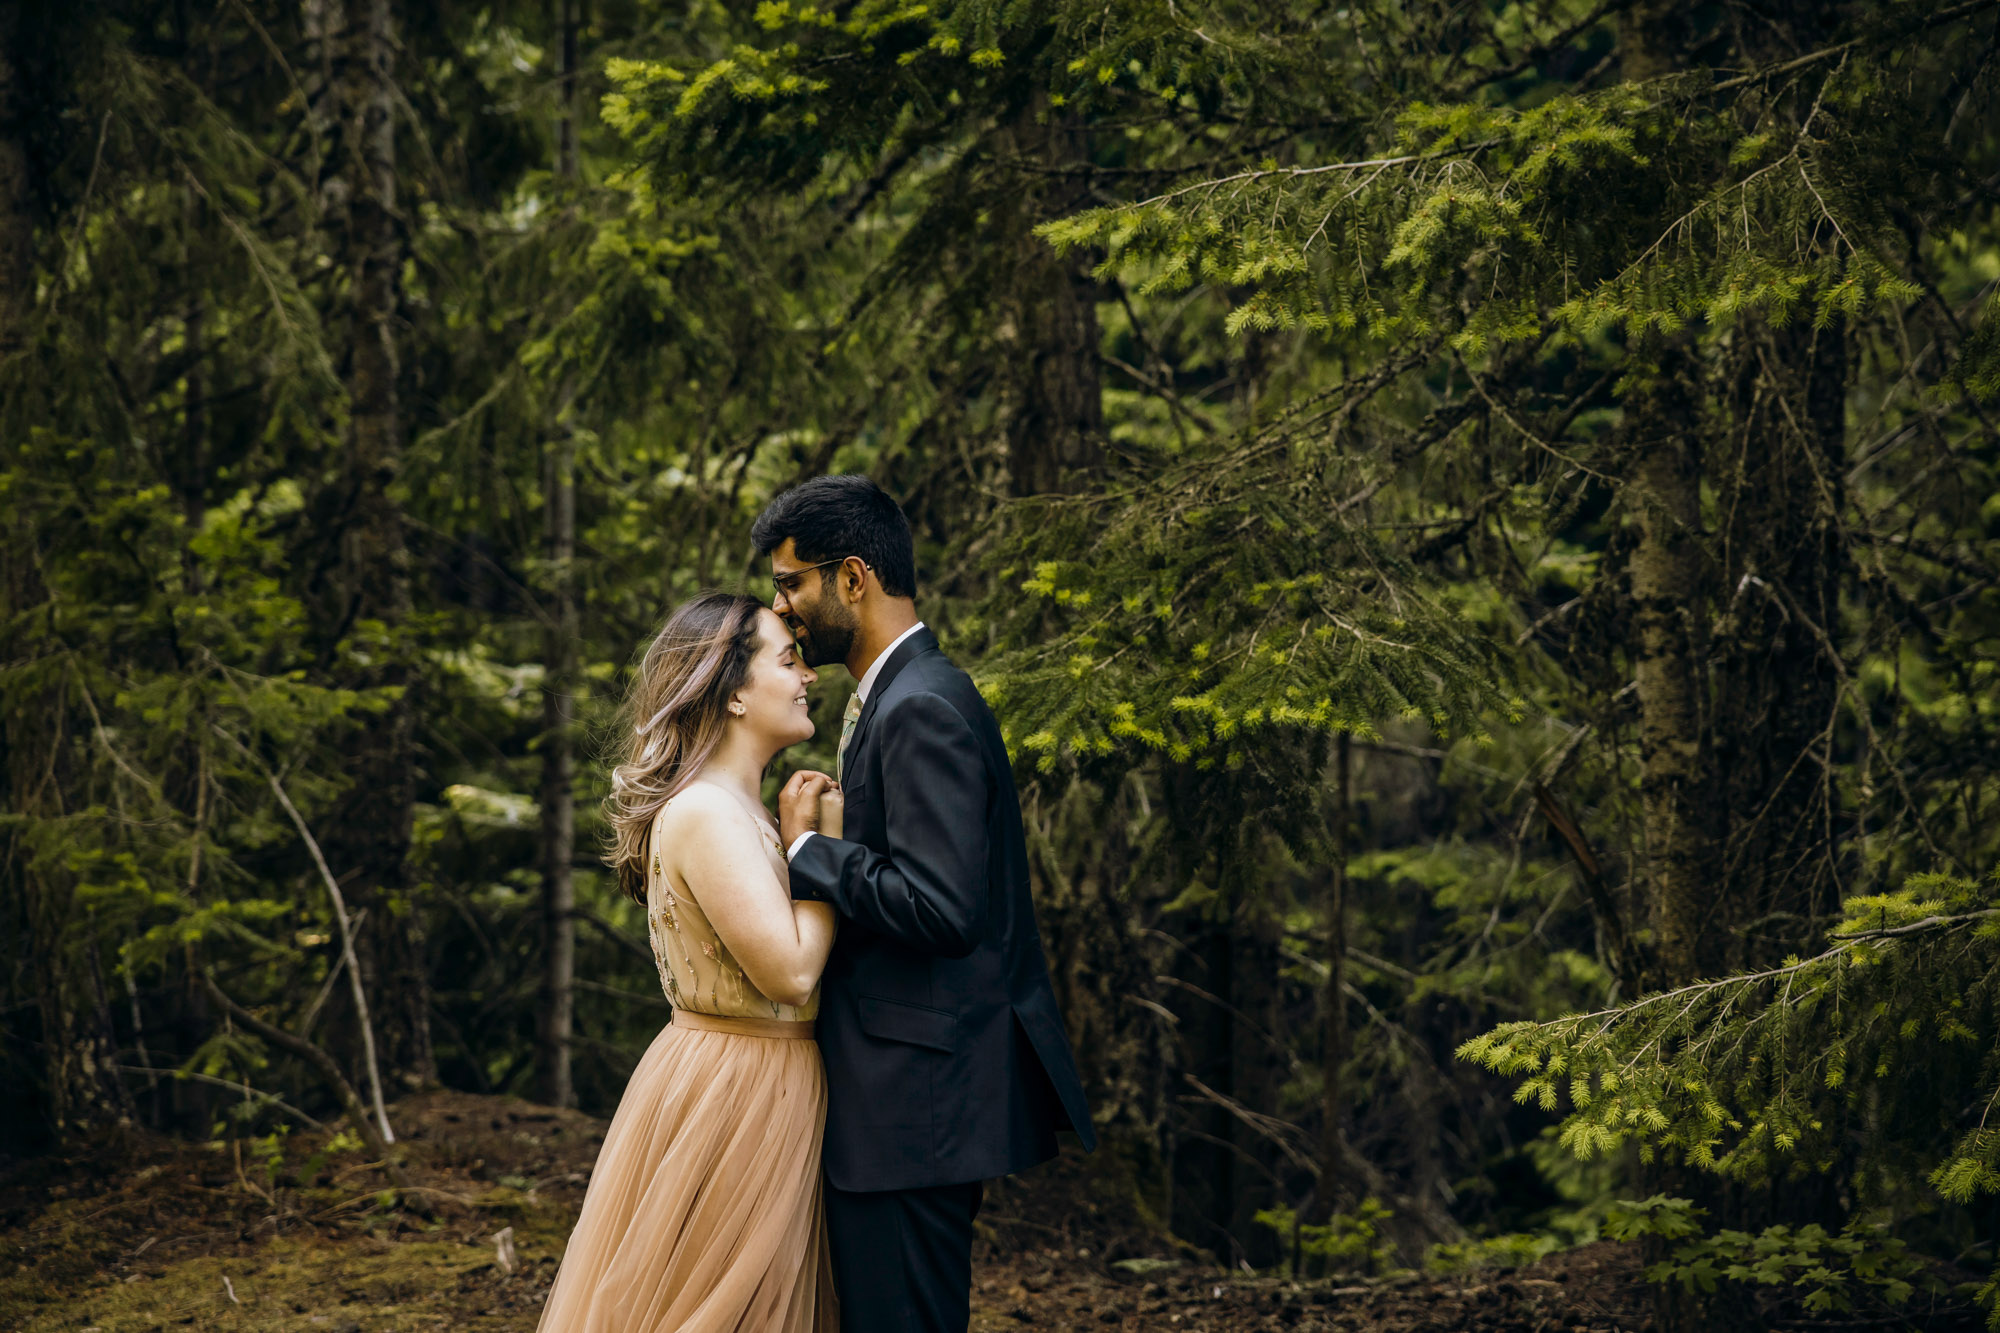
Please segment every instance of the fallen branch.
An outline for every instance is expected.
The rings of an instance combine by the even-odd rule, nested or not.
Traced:
[[[260,1099],[297,1118],[313,1129],[324,1132],[329,1127],[304,1111],[265,1091],[193,1071],[173,1069],[162,1070],[147,1067],[117,1064],[111,1066],[115,1071],[129,1073],[144,1073],[155,1079],[163,1073],[170,1078],[201,1082]]]
[[[1221,1108],[1275,1147],[1296,1167],[1310,1173],[1317,1179],[1321,1171],[1321,1164],[1297,1144],[1296,1140],[1304,1137],[1304,1131],[1290,1122],[1255,1111],[1233,1098],[1209,1086],[1191,1074],[1183,1074],[1183,1080],[1205,1100]]]
[[[354,932],[338,882],[331,872],[317,841],[275,774],[266,769],[268,784],[308,848],[330,897],[341,933],[343,955],[362,1038],[364,1059],[380,1135],[389,1144],[396,1140],[386,1115],[373,1031],[360,971],[354,948]]]
[[[1542,814],[1570,851],[1578,869],[1591,907],[1612,958],[1615,973],[1630,990],[1639,990],[1642,972],[1640,960],[1630,941],[1622,915],[1603,877],[1600,864],[1579,827],[1545,784],[1538,782],[1533,787],[1534,799]]]
[[[342,942],[342,960],[346,967],[363,1043],[365,1067],[371,1090],[380,1137],[389,1144],[396,1141],[386,1115],[373,1030],[354,946],[355,929],[346,909],[345,899],[316,839],[274,771],[236,736],[217,726],[214,732],[228,742],[265,776],[268,784],[307,847],[332,903]]]
[[[331,1056],[315,1043],[291,1033],[254,1015],[224,992],[209,973],[202,971],[199,976],[210,998],[239,1025],[261,1039],[302,1060],[314,1068],[335,1095],[372,1156],[382,1159],[385,1171],[399,1190],[412,1197],[415,1210],[429,1215],[429,1207],[413,1197],[420,1193],[389,1154],[389,1143],[371,1119],[363,1102]]]

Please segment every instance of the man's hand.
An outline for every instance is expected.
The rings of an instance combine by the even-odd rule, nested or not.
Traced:
[[[833,780],[825,773],[812,770],[799,770],[787,781],[779,796],[780,835],[787,851],[803,833],[820,831],[820,801],[823,794],[834,787]]]
[[[837,783],[822,791],[818,805],[818,830],[822,835],[836,839],[844,838],[844,793]]]

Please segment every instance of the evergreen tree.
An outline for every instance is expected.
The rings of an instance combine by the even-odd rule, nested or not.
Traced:
[[[905,500],[919,537],[925,614],[993,698],[1016,752],[1046,945],[1103,1126],[1121,1149],[1098,1163],[1179,1237],[1224,1259],[1327,1274],[1519,1231],[1540,1247],[1614,1227],[1711,1247],[1665,1260],[1693,1273],[1735,1242],[1661,1235],[1708,1206],[1706,1225],[1836,1225],[1864,1199],[1914,1244],[1975,1257],[1990,1156],[1961,1113],[1989,1092],[1984,868],[1993,864],[1991,646],[1995,234],[1990,4],[1261,3],[666,6],[638,0],[439,7],[254,1],[217,8],[17,5],[0,14],[0,416],[5,584],[4,1059],[37,1100],[8,1114],[68,1137],[130,1118],[201,1135],[286,1115],[204,1078],[389,1128],[412,1080],[609,1107],[665,1011],[639,917],[596,864],[599,729],[634,652],[675,599],[714,582],[759,587],[743,532],[771,493],[810,472],[865,469]],[[1585,1104],[1541,1106],[1551,1058],[1589,1071]],[[1657,1158],[1569,1160],[1574,1147],[1646,1138]],[[840,691],[828,688],[820,738],[790,757],[826,766]],[[1939,1171],[1937,1192],[1894,1189],[1897,1165]],[[1694,1203],[1612,1206],[1669,1187]],[[1828,1087],[1826,1042],[1854,1052]]]
[[[1312,11],[879,4],[841,10],[763,6],[765,35],[703,65],[620,66],[610,109],[663,193],[722,185],[794,202],[803,227],[845,223],[834,202],[911,181],[865,302],[930,320],[932,356],[957,353],[965,327],[942,320],[998,211],[1043,165],[1005,156],[983,136],[1016,106],[1045,104],[1103,205],[1041,228],[1064,254],[1091,253],[1129,328],[1131,381],[1159,416],[1108,425],[1119,465],[1080,501],[1028,503],[989,562],[992,595],[962,632],[1016,649],[988,663],[1015,743],[1042,770],[1073,784],[1144,753],[1229,774],[1168,814],[1241,869],[1257,855],[1230,838],[1226,788],[1298,804],[1297,773],[1317,773],[1314,731],[1372,739],[1389,717],[1415,717],[1476,741],[1520,693],[1577,728],[1531,760],[1528,784],[1578,784],[1593,806],[1580,824],[1545,794],[1583,879],[1606,981],[1670,984],[1815,946],[1847,893],[1911,858],[1976,852],[1977,820],[1944,834],[1857,684],[1866,666],[1939,629],[1905,589],[1932,576],[1895,531],[1963,493],[1955,440],[1984,438],[1980,414],[1916,388],[1980,373],[1960,358],[1962,265],[1946,240],[1985,215],[1988,69],[1969,33],[1982,7],[1799,6],[1697,19],[1681,7],[1510,6],[1477,15],[1423,5]],[[1189,404],[1147,328],[1221,301],[1244,368],[1226,417]],[[1263,909],[1182,866],[1201,903],[1253,938]],[[1210,1090],[1231,1115],[1275,1110],[1276,1089],[1255,1079]],[[1222,1007],[1270,1033],[1270,997],[1224,989]],[[1475,630],[1532,646],[1504,669],[1480,657]],[[1842,790],[1840,772],[1864,753],[1889,776]],[[897,147],[946,144],[929,179]],[[1209,1049],[1259,1044],[1225,1024]],[[1904,459],[1944,440],[1941,463]],[[1240,978],[1218,953],[1204,974]]]

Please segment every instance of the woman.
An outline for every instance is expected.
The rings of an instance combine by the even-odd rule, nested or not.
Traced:
[[[674,612],[645,655],[633,689],[629,754],[614,772],[607,808],[616,843],[609,858],[628,893],[646,906],[655,958],[675,1016],[640,1059],[607,1133],[581,1211],[539,1326],[544,1333],[831,1333],[837,1324],[822,1218],[820,1159],[826,1083],[812,1031],[820,977],[835,933],[830,907],[790,901],[783,848],[760,796],[762,774],[779,751],[814,735],[805,692],[815,681],[780,617],[751,597],[709,592]],[[822,822],[840,819],[839,794],[821,774],[792,779],[822,791]]]

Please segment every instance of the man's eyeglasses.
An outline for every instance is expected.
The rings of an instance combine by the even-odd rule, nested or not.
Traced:
[[[850,557],[843,556],[782,574],[773,576],[772,582],[776,591],[788,600],[796,591],[802,578],[805,574],[831,566],[840,564]],[[867,568],[865,560],[862,567]]]

